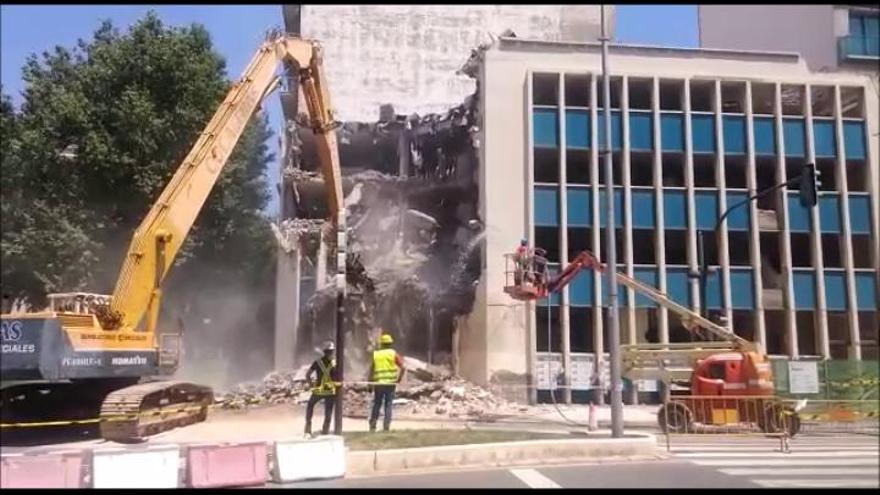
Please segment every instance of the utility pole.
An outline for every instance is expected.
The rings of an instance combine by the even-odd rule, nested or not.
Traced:
[[[606,298],[607,323],[609,327],[609,341],[611,392],[611,411],[612,437],[617,438],[623,436],[622,394],[619,326],[616,272],[616,252],[613,175],[611,114],[610,109],[610,78],[607,65],[609,38],[606,31],[605,4],[601,4],[600,9],[602,55],[601,59],[603,83],[604,105],[604,122],[605,134],[604,139],[605,173],[606,221],[606,267],[605,271],[607,284]]]

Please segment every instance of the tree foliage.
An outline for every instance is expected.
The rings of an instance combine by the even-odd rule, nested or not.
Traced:
[[[224,59],[214,51],[208,32],[200,24],[182,28],[165,26],[152,11],[123,34],[106,20],[88,41],[80,40],[75,48],[56,47],[54,51],[30,56],[22,70],[25,87],[20,111],[16,113],[7,95],[0,97],[2,124],[2,290],[13,297],[25,297],[39,307],[48,292],[83,290],[106,293],[111,292],[131,236],[187,153],[229,89]],[[228,283],[264,288],[273,285],[273,239],[262,211],[269,198],[265,174],[272,157],[266,142],[271,135],[265,115],[259,113],[248,125],[182,249],[169,279],[170,292],[194,292],[192,281],[204,286]]]

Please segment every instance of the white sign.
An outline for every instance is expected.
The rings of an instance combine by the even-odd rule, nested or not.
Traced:
[[[592,384],[595,366],[594,358],[592,354],[577,354],[571,353],[571,384],[573,390],[589,390],[593,388]]]
[[[789,361],[789,392],[796,394],[814,394],[819,393],[818,369],[816,361]]]
[[[540,390],[550,390],[552,384],[558,383],[557,378],[562,372],[562,354],[555,354],[549,355],[545,353],[539,353],[537,356],[536,368],[535,372],[536,374],[537,388]]]
[[[637,380],[639,392],[658,392],[658,382],[655,380]]]

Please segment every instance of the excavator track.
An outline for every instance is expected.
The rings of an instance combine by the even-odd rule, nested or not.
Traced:
[[[166,381],[159,381],[139,384],[117,390],[107,395],[102,405],[100,415],[100,432],[104,439],[121,443],[134,443],[143,441],[148,437],[174,428],[204,421],[207,417],[208,408],[213,402],[213,392],[211,388],[186,382]]]

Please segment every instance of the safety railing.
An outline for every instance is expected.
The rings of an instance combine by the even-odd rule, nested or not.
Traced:
[[[797,435],[827,432],[839,432],[877,434],[880,429],[880,420],[878,416],[878,402],[871,400],[804,400],[784,399],[773,396],[706,396],[681,395],[673,396],[663,404],[658,412],[658,422],[666,440],[667,450],[671,449],[671,437],[691,435],[717,435],[774,438],[779,440],[780,451],[790,452],[789,440]]]

